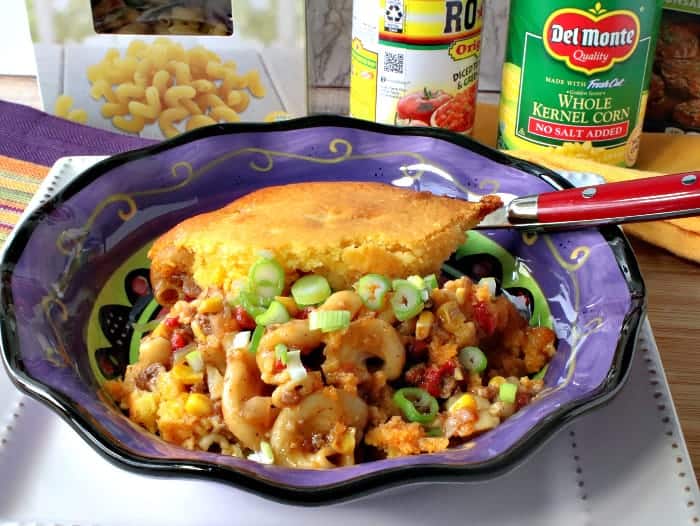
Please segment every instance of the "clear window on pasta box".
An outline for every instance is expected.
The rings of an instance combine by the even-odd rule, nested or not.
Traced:
[[[154,139],[166,139],[197,128],[223,122],[270,122],[305,115],[307,111],[305,0],[128,0],[26,0],[44,110],[60,117],[112,131]]]

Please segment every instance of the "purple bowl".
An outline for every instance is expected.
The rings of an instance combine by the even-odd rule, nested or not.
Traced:
[[[272,124],[218,125],[198,130],[155,146],[112,157],[89,169],[15,229],[2,257],[2,316],[0,327],[3,361],[15,385],[59,413],[93,448],[118,465],[142,474],[201,478],[228,483],[273,499],[302,505],[316,505],[349,498],[383,487],[427,479],[470,481],[492,478],[512,468],[571,419],[609,400],[626,380],[645,306],[644,285],[631,249],[620,229],[613,227],[561,233],[524,235],[513,231],[479,231],[448,262],[454,272],[495,274],[505,290],[528,296],[534,318],[556,329],[559,349],[545,376],[548,393],[493,430],[475,439],[472,447],[454,449],[443,453],[390,459],[326,471],[294,470],[208,453],[189,451],[164,442],[130,423],[99,390],[101,381],[122,371],[132,356],[138,336],[126,321],[136,313],[140,321],[154,317],[153,305],[143,293],[147,270],[144,249],[160,234],[187,217],[219,207],[259,187],[302,181],[339,180],[376,181],[465,198],[496,192],[527,196],[567,186],[556,174],[488,148],[468,138],[431,128],[397,128],[337,117],[319,116]]]

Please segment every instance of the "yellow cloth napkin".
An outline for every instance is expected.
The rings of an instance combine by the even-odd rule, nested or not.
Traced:
[[[508,151],[509,154],[554,170],[562,170],[600,174],[607,182],[627,181],[664,174],[700,170],[700,136],[651,134],[644,133],[642,139],[639,159],[635,169],[630,169],[606,165],[584,159],[573,158],[547,152],[546,154],[523,151]],[[625,232],[661,247],[679,256],[695,261],[700,263],[700,217],[687,218],[624,225]],[[474,138],[491,146],[495,146],[497,129],[498,109],[496,105],[480,104],[478,108]]]

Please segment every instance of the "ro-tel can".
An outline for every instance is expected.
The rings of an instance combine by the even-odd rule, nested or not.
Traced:
[[[350,116],[387,124],[439,127],[466,134],[472,131],[475,115],[484,0],[354,0],[350,95]]]
[[[507,49],[503,73],[499,123],[499,147],[506,149],[549,150],[610,164],[631,166],[636,163],[663,0],[607,1],[574,0],[512,0]]]

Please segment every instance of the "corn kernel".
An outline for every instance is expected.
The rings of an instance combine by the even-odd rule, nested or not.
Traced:
[[[190,366],[184,363],[180,363],[175,365],[171,370],[171,374],[178,380],[184,384],[189,385],[197,384],[203,381],[203,373],[201,372],[198,373],[192,370]]]
[[[481,302],[485,302],[489,300],[491,296],[490,297],[490,292],[487,286],[477,286],[476,288],[475,295],[477,300]]]
[[[489,387],[495,387],[500,388],[501,385],[506,382],[505,378],[501,376],[494,376],[488,383]]]
[[[221,312],[223,308],[223,300],[221,296],[212,296],[202,300],[200,304],[197,309],[198,313],[203,314],[213,314]]]
[[[211,402],[207,396],[201,393],[190,393],[185,404],[185,409],[188,414],[195,416],[202,417],[210,415],[212,411],[212,406]]]
[[[163,400],[171,400],[176,398],[183,392],[184,388],[182,382],[179,381],[172,372],[164,373],[158,375],[156,383],[158,393],[162,401]]]
[[[286,296],[276,296],[275,300],[281,303],[285,308],[291,317],[295,317],[299,312],[300,309],[292,297]]]
[[[155,337],[160,337],[168,339],[169,337],[168,330],[167,326],[163,323],[161,323],[152,331],[151,335]]]
[[[423,311],[419,316],[416,325],[416,330],[415,334],[417,340],[424,340],[429,336],[434,319],[434,314],[430,311]]]
[[[340,453],[348,455],[352,454],[356,446],[355,429],[351,428],[344,434],[338,449]]]
[[[458,303],[458,304],[463,305],[466,301],[466,288],[462,287],[458,287],[455,293],[456,299]]]
[[[468,393],[461,396],[449,409],[450,412],[454,412],[460,410],[466,409],[473,412],[477,411],[477,406],[476,401],[473,395]]]
[[[194,319],[191,323],[191,328],[196,340],[202,342],[206,341],[206,335],[203,331],[199,323],[195,320]]]
[[[157,426],[161,436],[165,441],[181,445],[186,441],[192,438],[193,434],[192,422],[185,418],[186,414],[184,407],[188,397],[187,393],[182,393],[176,398],[160,404],[158,412]]]
[[[129,398],[129,415],[132,420],[142,425],[152,432],[156,432],[156,417],[158,406],[154,394],[150,392],[132,391]]]

